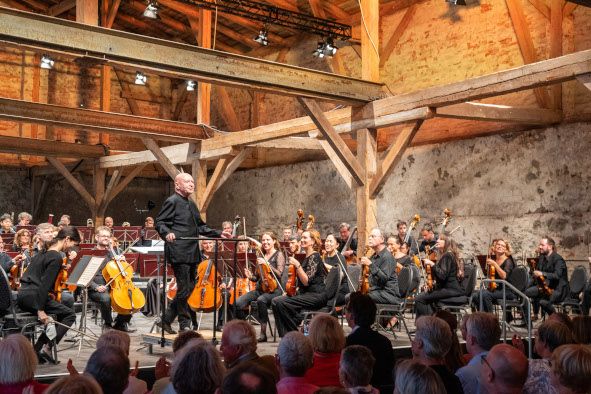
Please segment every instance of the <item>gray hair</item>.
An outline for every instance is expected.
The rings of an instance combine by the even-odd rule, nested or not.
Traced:
[[[240,346],[244,349],[244,354],[256,351],[257,345],[257,341],[256,332],[253,326],[249,323],[243,320],[232,320],[225,325],[222,335],[227,338],[229,345]]]
[[[278,347],[277,352],[279,359],[279,364],[282,370],[289,376],[301,377],[305,375],[306,371],[312,367],[313,359],[313,348],[311,343],[308,338],[304,336],[301,332],[293,331],[286,334],[281,340]]]
[[[449,325],[443,320],[439,318],[431,316],[423,316],[416,320],[416,339],[421,340],[423,345],[423,351],[427,357],[435,359],[442,359],[449,351],[452,344],[452,334]]]
[[[11,384],[25,382],[33,379],[38,362],[36,354],[29,340],[21,334],[12,334],[0,341],[0,384]]]
[[[51,229],[52,231],[56,228],[55,227],[53,224],[49,223],[41,223],[37,225],[35,232],[38,234],[45,230]]]
[[[120,349],[127,355],[129,355],[130,347],[130,338],[128,334],[124,332],[117,330],[107,330],[100,336],[96,343],[96,349],[108,346],[112,346],[116,347]]]
[[[410,359],[403,361],[396,366],[395,383],[395,393],[406,394],[446,394],[447,392],[441,377],[432,368],[421,363],[415,360]]]
[[[27,212],[22,212],[18,214],[18,219],[19,221],[25,218],[28,218],[28,220],[32,220],[32,215]]]
[[[348,230],[350,230],[351,226],[349,223],[344,222],[339,225],[339,230],[344,229],[344,228]]]
[[[6,220],[7,220],[7,219],[12,221],[11,215],[7,213],[4,213],[4,215],[3,213],[1,217],[0,215],[0,222]]]
[[[375,362],[376,361],[371,352],[367,347],[359,345],[354,345],[344,348],[341,354],[339,374],[343,384],[347,387],[367,386],[370,382],[373,374],[373,370]]]
[[[498,319],[493,313],[476,312],[469,315],[466,321],[466,331],[468,335],[474,337],[478,346],[484,350],[490,350],[493,346],[497,344],[500,338],[501,332]]]

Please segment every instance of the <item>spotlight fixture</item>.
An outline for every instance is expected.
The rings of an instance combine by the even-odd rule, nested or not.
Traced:
[[[136,72],[135,83],[137,85],[146,85],[147,81],[147,76],[141,72]]]
[[[55,63],[55,62],[52,58],[47,55],[42,55],[42,57],[40,63],[40,67],[43,69],[52,69]]]
[[[338,49],[335,45],[333,37],[329,37],[325,39],[327,40],[319,41],[316,50],[312,53],[316,57],[323,58],[326,56],[333,57],[336,53]]]
[[[191,80],[187,80],[186,83],[186,90],[189,91],[194,91],[196,89],[196,85],[197,85],[195,81]]]
[[[266,46],[269,44],[268,39],[268,31],[265,25],[261,30],[260,30],[258,35],[254,37],[254,41],[264,46]]]
[[[463,5],[463,6],[467,5],[466,0],[447,0],[445,1],[453,5]]]
[[[158,13],[158,5],[156,1],[154,0],[150,0],[143,14],[144,17],[152,19],[157,19],[159,18]]]

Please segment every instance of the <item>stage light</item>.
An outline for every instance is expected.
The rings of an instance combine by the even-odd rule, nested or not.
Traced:
[[[266,46],[269,44],[268,39],[268,31],[266,27],[263,27],[259,32],[259,34],[258,35],[254,37],[254,41],[264,46]]]
[[[326,56],[333,57],[336,53],[338,49],[334,44],[334,40],[332,37],[328,37],[328,38],[322,41],[318,42],[317,47],[313,54],[316,57],[323,58]]]
[[[136,72],[135,80],[135,84],[138,85],[146,85],[147,81],[147,76],[144,74],[140,72]]]
[[[453,5],[467,5],[466,1],[464,0],[447,0],[445,1]]]
[[[195,90],[197,85],[195,81],[191,80],[187,80],[186,85],[186,90],[189,91],[193,91]]]
[[[144,12],[143,11],[143,16],[152,19],[157,19],[159,18],[158,13],[158,5],[156,1],[154,0],[150,0]]]
[[[55,63],[55,62],[52,58],[47,55],[43,55],[40,62],[40,67],[43,69],[52,69]]]

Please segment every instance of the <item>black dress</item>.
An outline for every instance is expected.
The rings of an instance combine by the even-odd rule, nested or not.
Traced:
[[[39,310],[43,310],[47,315],[54,315],[59,322],[69,327],[75,322],[75,314],[73,310],[51,298],[49,294],[54,286],[63,262],[61,252],[52,250],[37,254],[32,260],[31,263],[21,279],[21,287],[17,297],[18,306],[24,311],[32,313],[36,315]],[[61,325],[56,325],[56,343],[59,343],[69,329]],[[43,333],[35,345],[35,349],[39,351],[43,345],[49,342],[48,337]]]
[[[498,304],[503,298],[503,284],[498,284],[497,288],[492,292],[489,288],[482,289],[482,298],[483,306],[482,311],[487,312],[493,312],[493,304]],[[505,280],[510,281],[512,272],[516,265],[512,256],[508,256],[506,260],[501,264],[501,268],[506,274]],[[480,309],[480,291],[476,291],[472,297],[472,303],[476,309]],[[505,299],[510,300],[515,299],[515,295],[508,287],[505,291]]]
[[[279,336],[283,337],[287,332],[297,330],[298,326],[302,319],[299,315],[302,310],[316,310],[325,306],[327,301],[325,289],[325,279],[327,272],[319,253],[315,252],[306,257],[301,266],[309,278],[307,286],[302,285],[298,277],[298,293],[293,297],[283,296],[277,297],[272,300],[272,307]]]

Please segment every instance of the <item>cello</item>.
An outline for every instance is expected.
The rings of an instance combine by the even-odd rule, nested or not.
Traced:
[[[120,314],[128,315],[139,311],[145,304],[145,297],[141,290],[136,287],[132,281],[133,273],[133,268],[125,259],[124,255],[117,255],[111,246],[110,251],[113,257],[105,266],[101,272],[106,282],[106,286],[110,286],[110,293],[112,310]]]
[[[219,283],[221,278],[219,274],[214,278],[213,260],[209,259],[200,263],[198,269],[198,277],[199,279],[187,301],[190,308],[195,311],[210,312],[220,308],[222,304],[222,293],[215,288]]]

